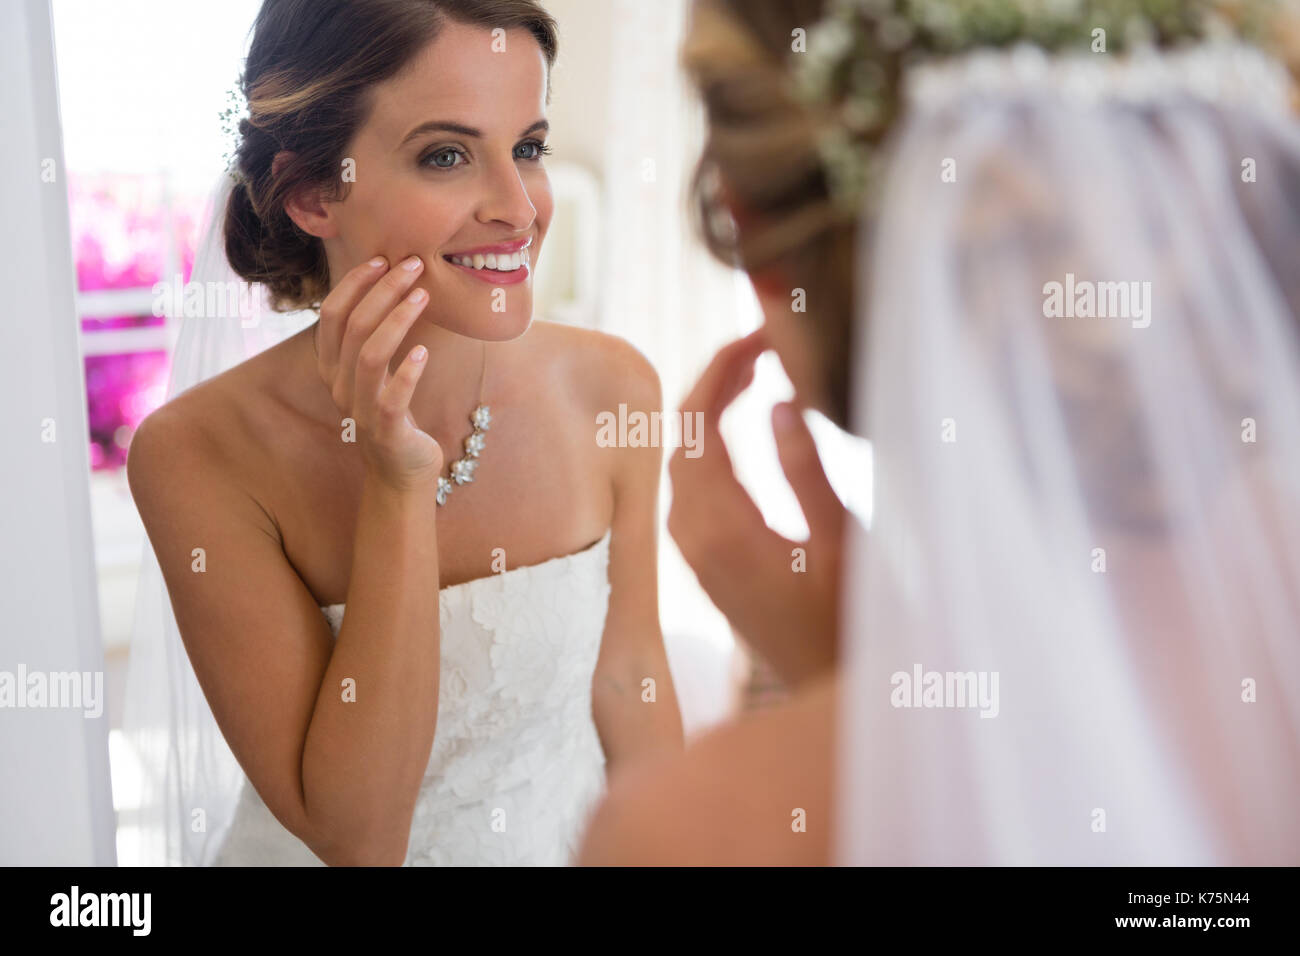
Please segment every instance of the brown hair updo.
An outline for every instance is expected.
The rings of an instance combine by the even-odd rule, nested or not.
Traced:
[[[791,96],[789,78],[794,27],[810,28],[822,14],[823,0],[697,0],[682,54],[683,64],[703,102],[709,126],[693,185],[704,241],[718,259],[754,273],[776,266],[793,287],[805,288],[810,332],[818,349],[834,418],[842,424],[848,420],[853,288],[854,224],[834,207],[816,147],[815,126],[806,108]],[[739,228],[732,231],[719,213],[721,205],[731,205]]]
[[[323,241],[302,231],[285,212],[285,198],[304,186],[323,188],[328,199],[342,199],[345,193],[340,171],[346,148],[371,111],[371,88],[399,73],[436,35],[447,21],[492,28],[526,28],[538,42],[549,68],[554,62],[558,45],[555,21],[535,0],[265,0],[258,14],[240,86],[248,104],[249,116],[239,122],[240,142],[232,162],[237,181],[227,204],[224,236],[226,254],[231,266],[243,279],[268,286],[272,308],[279,313],[319,307],[331,285]],[[295,154],[273,174],[272,159],[281,149]]]

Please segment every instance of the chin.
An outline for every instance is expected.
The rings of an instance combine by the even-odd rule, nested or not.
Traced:
[[[426,321],[452,332],[471,338],[489,342],[508,341],[522,336],[532,323],[531,296],[525,309],[519,304],[506,313],[488,313],[489,318],[485,319],[479,309],[466,309],[455,315],[444,315]]]

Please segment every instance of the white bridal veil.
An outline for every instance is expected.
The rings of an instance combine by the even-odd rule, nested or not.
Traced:
[[[861,245],[854,423],[874,444],[873,527],[853,540],[847,601],[838,813],[839,862],[899,864],[1300,864],[1300,136],[1282,67],[1248,48],[1215,44],[1157,56],[1056,58],[1031,48],[975,54],[914,70],[879,210]]]
[[[145,865],[205,865],[211,863],[229,826],[245,776],[218,727],[186,654],[154,550],[147,541],[143,551],[128,669],[123,735],[126,745],[120,775],[124,804],[119,814],[119,854],[121,863]],[[225,208],[235,181],[223,171],[209,199],[190,281],[184,291],[184,313],[173,353],[167,400],[309,325],[318,317],[314,312],[272,313],[264,286],[243,283],[229,265],[224,249],[223,230]],[[189,554],[167,555],[168,560],[190,562]]]

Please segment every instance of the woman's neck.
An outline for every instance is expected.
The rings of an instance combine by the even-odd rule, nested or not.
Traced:
[[[390,374],[397,369],[414,347],[422,344],[428,351],[428,358],[410,403],[412,418],[420,428],[430,433],[441,442],[446,431],[451,430],[458,443],[471,413],[479,402],[482,387],[484,401],[488,400],[490,383],[487,379],[491,364],[489,343],[452,332],[421,318],[417,320],[396,351],[390,364]]]

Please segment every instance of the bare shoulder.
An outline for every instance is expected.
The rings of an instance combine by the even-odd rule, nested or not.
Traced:
[[[128,477],[134,460],[141,479],[154,458],[200,457],[210,471],[226,465],[232,475],[268,440],[284,430],[283,414],[292,407],[293,357],[296,335],[291,337],[191,387],[159,407],[141,422],[132,440],[128,458]]]
[[[137,427],[128,450],[126,477],[140,513],[166,508],[166,502],[193,504],[197,492],[208,502],[232,492],[244,501],[251,498],[246,465],[250,461],[249,444],[261,429],[254,423],[258,417],[243,398],[254,391],[249,377],[258,371],[244,363],[188,389],[150,413]]]
[[[590,410],[616,410],[620,403],[646,411],[661,410],[662,396],[658,374],[649,359],[626,339],[602,331],[546,321],[536,320],[530,330],[549,368],[574,387],[574,395]]]
[[[817,681],[780,706],[736,719],[711,731],[689,745],[685,753],[638,764],[615,778],[589,829],[579,861],[586,865],[827,865],[830,855],[832,766],[837,694],[833,676]]]
[[[544,384],[552,420],[564,422],[571,454],[586,462],[589,473],[609,482],[611,508],[619,501],[633,501],[632,511],[643,510],[640,501],[653,501],[662,459],[662,448],[642,442],[603,441],[601,429],[611,420],[627,422],[632,412],[648,415],[662,411],[662,392],[657,372],[649,360],[632,344],[620,337],[602,331],[537,320],[526,335],[529,347],[527,380]]]
[[[132,490],[138,493],[163,480],[185,479],[187,472],[178,465],[193,465],[215,455],[219,436],[214,433],[210,424],[222,418],[221,392],[204,383],[174,397],[148,415],[136,428],[128,450],[127,473]]]

